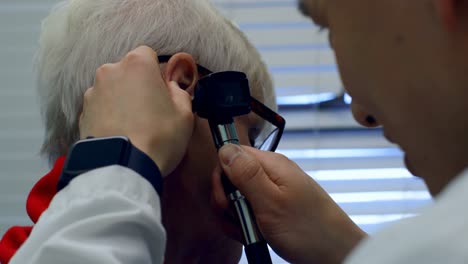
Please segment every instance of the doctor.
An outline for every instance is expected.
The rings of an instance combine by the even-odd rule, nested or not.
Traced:
[[[331,45],[335,52],[338,65],[345,87],[353,99],[352,108],[355,119],[367,127],[382,126],[387,139],[399,145],[405,154],[405,163],[413,174],[423,178],[430,192],[435,198],[435,203],[415,218],[407,219],[370,238],[358,229],[322,189],[291,161],[280,155],[260,152],[250,148],[232,146],[226,147],[219,153],[223,168],[231,180],[251,202],[258,224],[266,239],[278,254],[287,260],[296,263],[351,263],[355,264],[376,263],[468,263],[468,212],[465,208],[468,201],[468,171],[464,171],[468,164],[468,73],[468,1],[462,0],[362,0],[352,1],[330,0],[301,0],[300,9],[320,26],[329,30]],[[215,197],[219,205],[226,207],[227,202],[220,186],[219,177],[215,176]]]

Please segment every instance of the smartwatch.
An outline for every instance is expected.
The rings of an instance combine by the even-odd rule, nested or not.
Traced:
[[[70,181],[76,177],[91,170],[113,165],[120,165],[133,170],[150,182],[159,195],[162,196],[162,176],[159,169],[154,161],[146,154],[131,144],[130,140],[127,137],[119,136],[114,137],[92,138],[81,140],[74,144],[65,162],[57,187],[57,191],[59,191],[69,184]]]

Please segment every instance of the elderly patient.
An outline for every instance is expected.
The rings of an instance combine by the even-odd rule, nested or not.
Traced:
[[[59,4],[44,21],[37,55],[38,85],[46,131],[42,152],[53,162],[61,156],[66,155],[71,145],[79,139],[78,122],[85,90],[93,84],[96,70],[100,65],[119,61],[126,53],[140,45],[150,46],[161,55],[173,55],[168,61],[160,64],[165,79],[179,83],[180,87],[193,94],[195,83],[203,74],[198,72],[195,63],[213,71],[235,70],[245,72],[249,78],[252,95],[274,109],[272,83],[266,68],[257,52],[241,32],[215,10],[208,0],[70,0]],[[221,229],[210,205],[211,183],[211,174],[218,161],[206,120],[196,118],[195,129],[184,159],[164,183],[162,202],[163,223],[167,232],[166,263],[237,263],[241,255],[241,244],[228,238]],[[236,119],[241,144],[249,144],[261,131],[261,123],[250,116]]]

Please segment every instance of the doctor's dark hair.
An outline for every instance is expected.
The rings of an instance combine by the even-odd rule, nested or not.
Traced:
[[[234,25],[220,14],[208,0],[67,0],[55,6],[48,17],[42,22],[42,30],[35,62],[38,89],[41,105],[41,110],[45,124],[45,138],[43,144],[42,151],[52,163],[60,155],[66,155],[70,146],[79,139],[78,123],[84,92],[93,85],[96,70],[101,64],[117,62],[130,51],[141,45],[148,45],[160,54],[175,54],[179,52],[186,52],[192,55],[197,63],[213,71],[235,70],[245,72],[249,78],[253,96],[262,101],[272,109],[276,108],[271,78],[257,51]]]

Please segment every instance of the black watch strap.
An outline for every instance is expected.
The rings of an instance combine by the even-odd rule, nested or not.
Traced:
[[[162,195],[163,182],[161,173],[156,163],[146,154],[131,144],[130,140],[125,137],[110,137],[106,138],[89,138],[85,140],[78,141],[72,148],[67,158],[57,186],[57,191],[59,191],[69,184],[69,182],[79,175],[95,169],[113,165],[120,165],[131,169],[150,182],[159,195]]]
[[[160,196],[162,195],[163,183],[162,176],[160,171],[157,165],[148,155],[132,145],[131,144],[131,148],[129,152],[129,156],[126,165],[121,165],[129,168],[133,170],[139,174],[144,178],[149,181],[154,188]]]

